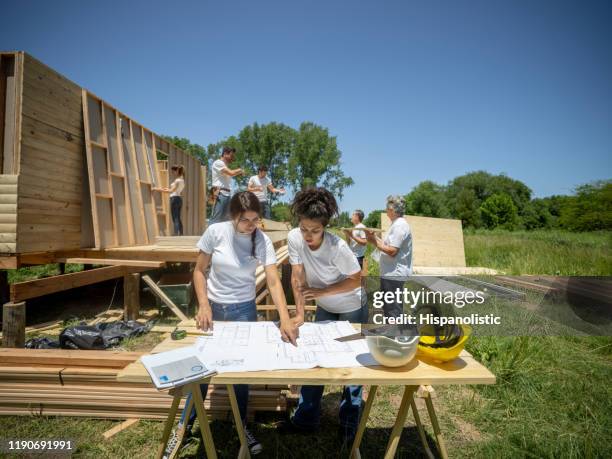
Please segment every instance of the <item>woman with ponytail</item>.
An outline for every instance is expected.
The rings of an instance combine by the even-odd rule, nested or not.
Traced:
[[[299,226],[288,233],[288,248],[292,274],[291,280],[297,309],[296,322],[302,324],[304,316],[304,305],[306,300],[315,300],[317,305],[315,321],[338,320],[346,320],[352,323],[360,323],[362,319],[361,287],[360,278],[361,269],[355,256],[348,245],[342,238],[326,231],[326,227],[331,219],[338,214],[337,202],[332,194],[324,188],[311,188],[297,192],[291,207],[292,214],[298,220]],[[319,425],[321,403],[324,387],[304,385],[301,389],[299,404],[293,417],[281,427],[281,431],[314,431]],[[352,442],[358,425],[362,400],[362,386],[345,386],[343,392],[339,414],[343,441]]]
[[[209,226],[197,245],[200,250],[193,276],[193,282],[199,305],[196,321],[197,327],[205,331],[213,330],[215,320],[222,321],[256,321],[256,269],[259,264],[264,266],[268,290],[278,309],[280,320],[280,331],[283,339],[295,345],[298,334],[298,327],[289,315],[276,264],[275,250],[269,237],[258,228],[261,210],[258,198],[251,192],[245,191],[234,194],[229,204],[230,221],[216,223]],[[235,385],[236,396],[243,423],[246,427],[246,419],[249,389],[247,385]],[[245,427],[246,434],[251,454],[258,454],[263,447]],[[189,431],[195,418],[195,410],[188,414],[183,412],[179,426]],[[177,444],[176,434],[170,443],[172,451]],[[203,399],[206,395],[208,385],[201,385]],[[185,427],[185,418],[189,419]]]

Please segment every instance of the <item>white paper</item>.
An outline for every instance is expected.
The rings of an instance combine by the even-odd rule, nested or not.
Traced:
[[[355,367],[376,364],[369,352],[364,339],[342,342],[334,340],[340,337],[355,334],[354,328],[346,321],[306,323],[300,327],[297,346],[282,341],[279,329],[273,322],[215,322],[212,336],[200,337],[195,344],[204,363],[219,373],[227,372],[290,369],[304,369],[318,367],[334,368],[339,367]]]
[[[210,369],[203,361],[197,347],[192,345],[161,353],[142,356],[141,361],[158,389],[163,389],[180,386],[189,382],[213,375],[215,371]]]

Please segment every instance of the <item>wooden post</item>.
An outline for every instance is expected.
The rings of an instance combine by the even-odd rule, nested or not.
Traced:
[[[66,263],[59,263],[59,270],[60,274],[65,274],[65,271]]]
[[[139,316],[140,300],[140,273],[127,273],[124,277],[124,320],[137,320]]]
[[[10,291],[8,281],[8,274],[6,270],[0,270],[0,304],[4,304],[10,300]]]
[[[26,304],[24,301],[15,303],[10,302],[3,305],[3,347],[23,348],[25,344],[25,324]]]

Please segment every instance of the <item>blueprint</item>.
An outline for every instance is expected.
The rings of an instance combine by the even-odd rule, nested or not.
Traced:
[[[335,338],[355,334],[355,329],[347,322],[339,321],[335,322],[306,323],[300,327],[297,346],[282,341],[279,329],[273,322],[215,322],[212,336],[204,336],[197,339],[196,346],[199,355],[208,367],[220,373],[226,372],[289,369],[304,369],[318,367],[334,368],[339,367],[356,367],[376,364],[369,352],[364,339],[343,342],[335,341]]]

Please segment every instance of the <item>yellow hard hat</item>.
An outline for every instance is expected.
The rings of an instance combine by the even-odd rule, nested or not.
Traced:
[[[417,356],[422,356],[438,362],[447,362],[453,360],[458,357],[461,352],[464,348],[466,342],[471,332],[471,327],[464,325],[458,325],[445,330],[446,334],[426,335],[421,337],[418,345]]]

